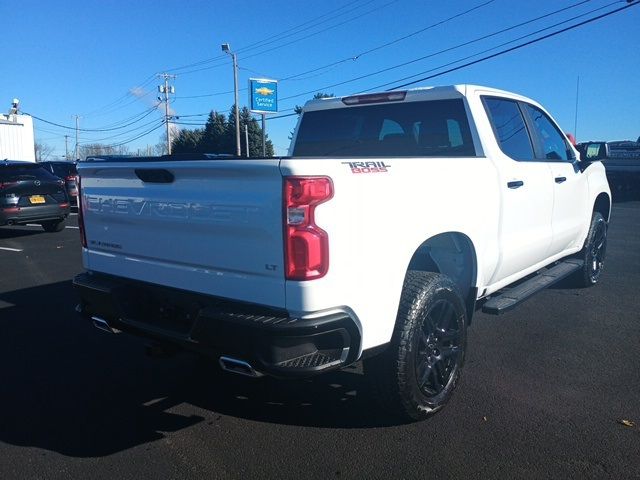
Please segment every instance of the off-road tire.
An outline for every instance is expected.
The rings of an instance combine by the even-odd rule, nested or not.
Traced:
[[[584,247],[576,256],[584,261],[583,267],[572,276],[573,284],[577,287],[589,287],[595,285],[600,278],[604,264],[606,252],[607,233],[608,227],[607,223],[602,214],[597,211],[593,213],[591,222]]]
[[[431,272],[409,271],[406,275],[391,343],[384,352],[365,361],[364,370],[374,395],[383,408],[393,415],[409,421],[422,420],[442,409],[451,396],[460,378],[466,347],[466,332],[467,316],[464,301],[456,286],[447,276]],[[436,388],[439,380],[441,384],[441,389]]]

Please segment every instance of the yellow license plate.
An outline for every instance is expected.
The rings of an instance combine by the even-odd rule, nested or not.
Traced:
[[[40,204],[45,203],[45,197],[40,195],[34,195],[29,197],[31,203],[34,204]]]

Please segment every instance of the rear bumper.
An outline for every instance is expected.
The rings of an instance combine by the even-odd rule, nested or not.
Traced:
[[[264,306],[248,304],[95,273],[85,273],[75,277],[73,283],[80,296],[80,311],[82,316],[88,319],[95,317],[106,321],[112,328],[159,341],[169,342],[180,347],[216,357],[231,357],[248,363],[258,372],[278,377],[305,377],[340,368],[355,362],[360,354],[361,334],[358,323],[348,311],[339,309],[292,317],[288,312]]]
[[[49,221],[63,220],[69,215],[70,207],[68,203],[64,207],[59,204],[54,204],[38,206],[19,207],[5,206],[0,206],[0,225],[13,224],[40,223],[38,222]]]

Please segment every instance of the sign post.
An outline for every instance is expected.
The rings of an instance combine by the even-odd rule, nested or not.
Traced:
[[[276,80],[249,78],[250,106],[250,111],[254,113],[260,113],[262,118],[262,144],[263,156],[266,156],[266,113],[277,113],[278,109],[277,100],[277,91],[278,85]]]

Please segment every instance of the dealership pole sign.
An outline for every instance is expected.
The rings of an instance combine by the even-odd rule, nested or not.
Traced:
[[[277,89],[278,85],[276,80],[262,79],[249,79],[250,103],[250,110],[255,113],[277,113],[278,109],[277,100]]]
[[[277,113],[278,109],[277,100],[278,87],[277,80],[249,78],[249,103],[251,112],[261,114],[262,120],[262,146],[263,156],[266,156],[266,125],[265,118],[267,113]]]

